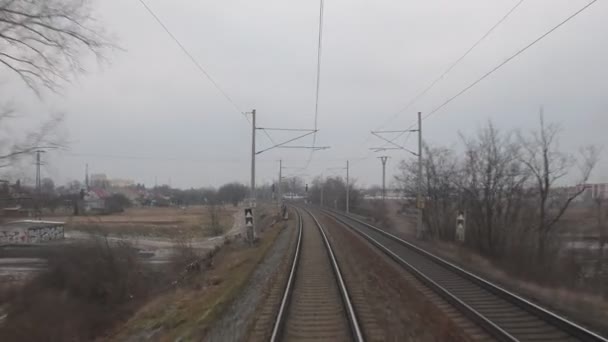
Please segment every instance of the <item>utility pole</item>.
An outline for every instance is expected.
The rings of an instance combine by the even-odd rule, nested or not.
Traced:
[[[349,186],[349,162],[347,159],[346,164],[346,212],[348,215],[349,211],[350,191]]]
[[[255,178],[256,144],[256,111],[254,108],[251,113],[252,117],[252,132],[251,155],[251,174],[250,187],[251,185],[250,194],[250,203],[249,208],[253,217],[255,217],[255,213],[254,208],[256,204],[255,183]],[[255,220],[252,220],[252,223],[250,227],[251,231],[248,231],[247,234],[250,244],[252,244],[256,237]]]
[[[417,234],[418,238],[423,238],[423,211],[425,205],[422,196],[422,172],[423,168],[422,161],[422,121],[421,112],[418,112],[418,132],[419,136],[418,143],[418,164],[417,187],[417,207],[418,211],[417,226]]]
[[[250,184],[251,188],[250,193],[250,206],[253,207],[255,206],[255,176],[256,142],[256,111],[254,108],[251,113],[252,115],[252,133],[251,156],[251,179]]]
[[[36,202],[35,206],[37,217],[40,218],[40,213],[41,187],[41,174],[40,169],[42,164],[41,159],[41,153],[45,153],[45,151],[41,150],[37,150],[36,153],[36,181],[35,179],[36,185]]]
[[[282,204],[282,167],[282,160],[279,160],[279,169],[278,188],[278,204],[280,208]]]
[[[87,192],[89,189],[89,171],[88,164],[89,163],[85,164],[85,188]]]
[[[382,200],[385,201],[386,193],[386,186],[385,181],[386,171],[385,173],[386,167],[386,163],[389,157],[387,156],[380,156],[382,157],[377,157],[381,160],[382,164]]]
[[[388,150],[403,150],[417,157],[418,157],[417,188],[416,210],[418,211],[417,234],[418,239],[423,237],[423,213],[425,205],[425,201],[423,197],[423,177],[422,173],[423,169],[422,142],[422,117],[421,112],[418,112],[418,130],[413,130],[409,128],[405,130],[395,130],[375,131],[371,131],[372,135],[376,136],[385,142],[385,146],[369,148],[376,152]],[[385,137],[384,134],[394,134],[398,133],[403,134],[407,132],[418,132],[418,153],[410,150],[394,142],[400,135],[391,139]],[[383,193],[382,198],[385,199],[385,169],[386,157],[378,157],[382,160],[383,166]]]
[[[323,207],[324,201],[324,192],[325,182],[323,182],[321,186],[320,201],[320,206]]]

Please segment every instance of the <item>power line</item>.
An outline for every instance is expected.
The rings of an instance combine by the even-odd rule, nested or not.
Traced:
[[[318,117],[318,108],[319,102],[320,82],[321,64],[322,48],[323,23],[324,0],[320,0],[319,28],[318,45],[317,67],[316,76],[317,80],[316,85],[315,109],[314,128],[317,131]]]
[[[598,0],[594,0],[589,3],[571,15],[561,22],[520,50],[492,69],[475,81],[447,100],[437,107],[426,114],[423,118],[423,121],[438,111],[454,100],[458,97],[466,92],[472,88],[484,79],[515,58],[529,48],[575,17],[582,12],[595,3]],[[411,124],[413,125],[408,126],[407,131],[415,127],[416,123]],[[508,14],[512,12],[521,2],[520,1]]]
[[[315,150],[317,134],[316,133],[318,129],[318,112],[319,104],[320,82],[321,67],[322,45],[323,28],[324,8],[324,0],[320,0],[319,21],[318,48],[316,78],[316,87],[315,104],[314,123],[314,127],[315,133],[313,134],[312,147],[308,160],[304,169],[308,168],[313,156]]]
[[[222,159],[210,158],[202,159],[183,157],[178,157],[167,155],[121,155],[97,153],[70,152],[62,154],[67,157],[82,158],[104,159],[117,160],[140,161],[160,161],[181,162],[204,163],[214,162],[219,163],[244,163],[248,160],[240,159]],[[257,162],[273,162],[276,160],[260,160]]]
[[[563,25],[581,13],[592,5],[597,2],[597,0],[593,0],[584,6],[580,9],[540,36],[495,67],[486,73],[475,81],[447,100],[424,116],[424,120],[438,111],[461,95],[468,91],[484,79],[489,76],[502,67],[531,47],[543,39]]]
[[[203,67],[193,56],[168,28],[162,21],[147,4],[142,0],[138,0],[144,7],[147,11],[156,21],[172,39],[179,47],[182,51],[191,61],[203,74],[225,98],[235,109],[249,121],[249,119],[246,115],[240,108],[232,99],[219,85]]]
[[[456,60],[440,75],[436,78],[424,89],[415,96],[407,103],[405,107],[396,112],[393,116],[383,123],[378,129],[382,128],[387,124],[395,119],[399,115],[403,112],[407,110],[419,100],[423,96],[431,90],[436,85],[446,76],[484,40],[501,24],[522,4],[524,0],[520,0],[497,22],[484,34],[462,55]]]
[[[261,128],[261,129],[272,144],[273,145],[277,145],[277,144],[268,132],[268,130],[264,128]]]

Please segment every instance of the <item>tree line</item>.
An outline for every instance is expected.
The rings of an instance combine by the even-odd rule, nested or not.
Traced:
[[[544,267],[559,254],[558,224],[572,203],[582,192],[598,160],[599,148],[592,146],[581,147],[577,155],[566,153],[559,149],[560,126],[548,123],[540,115],[539,129],[524,133],[517,131],[501,131],[490,121],[473,136],[460,135],[460,146],[450,147],[424,145],[422,188],[425,204],[423,219],[426,234],[431,237],[451,241],[455,239],[456,215],[461,212],[466,214],[466,246],[485,255],[498,260],[509,260],[510,265],[532,271]],[[418,163],[414,161],[401,161],[396,181],[407,196],[414,198],[417,192],[417,179]],[[529,267],[532,262],[539,267]],[[566,186],[571,183],[578,186]]]

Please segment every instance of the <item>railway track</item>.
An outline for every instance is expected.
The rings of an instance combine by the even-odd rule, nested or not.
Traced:
[[[295,207],[298,218],[298,234],[296,248],[285,289],[269,341],[363,341],[363,336],[347,289],[331,246],[323,228],[311,212]]]
[[[607,339],[504,289],[426,251],[410,243],[356,218],[338,212],[323,210],[324,213],[356,232],[404,267],[426,286],[430,288],[496,339],[502,341],[597,341],[608,342]]]

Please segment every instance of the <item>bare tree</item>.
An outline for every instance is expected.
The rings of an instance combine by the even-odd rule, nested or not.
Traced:
[[[232,206],[237,206],[240,202],[244,200],[248,193],[248,189],[245,185],[235,182],[226,184],[225,184],[219,188],[217,193],[217,197],[221,202],[226,203],[230,203],[234,205]]]
[[[499,132],[490,121],[484,128],[480,130],[475,138],[468,139],[461,135],[466,150],[462,173],[456,180],[461,191],[461,209],[466,210],[471,236],[470,242],[477,243],[479,249],[487,254],[500,255],[505,244],[506,230],[515,226],[520,215],[527,175],[519,160],[519,145],[513,141],[511,134]]]
[[[23,82],[38,94],[41,86],[55,91],[64,82],[68,82],[71,76],[84,71],[81,61],[81,56],[84,51],[88,51],[100,59],[105,48],[111,46],[92,16],[92,0],[30,0],[26,1],[8,0],[0,0],[0,65],[17,74]]]
[[[539,258],[545,257],[546,241],[557,223],[567,210],[573,200],[585,191],[584,185],[587,181],[598,160],[599,150],[592,146],[587,147],[580,150],[581,155],[578,160],[573,156],[558,151],[558,137],[560,130],[558,125],[545,123],[542,112],[540,118],[540,131],[532,132],[529,137],[520,136],[523,151],[521,159],[534,180],[538,211],[536,228]],[[579,186],[575,189],[558,189],[556,183],[568,174],[576,165],[580,171],[580,179],[576,182]]]
[[[320,204],[322,199],[324,205],[330,207],[334,207],[340,210],[346,210],[346,181],[342,178],[337,176],[327,178],[317,177],[312,181],[312,185],[309,190],[309,198],[312,203],[316,204]],[[356,208],[360,203],[361,194],[357,188],[356,190],[356,180],[351,179],[349,183],[349,204],[351,208]]]
[[[5,110],[0,110],[0,132],[2,136],[0,139],[0,169],[12,166],[14,162],[25,155],[31,154],[37,150],[42,149],[53,149],[62,147],[65,142],[63,138],[57,135],[57,129],[63,121],[63,115],[59,114],[52,115],[51,118],[40,125],[29,131],[24,133],[21,132],[15,133],[10,129],[12,127],[6,122],[17,118],[14,109],[5,106]]]
[[[92,15],[92,0],[0,0],[0,73],[4,70],[17,76],[39,97],[43,88],[56,92],[60,89],[61,85],[70,81],[72,77],[84,71],[82,56],[87,53],[92,54],[99,60],[103,59],[103,51],[112,46],[104,36],[103,31],[96,23]],[[38,149],[58,148],[65,143],[54,134],[62,120],[62,115],[53,115],[49,120],[30,132],[16,134],[2,134],[3,138],[0,142],[0,167],[10,166],[19,158]],[[18,117],[16,110],[0,97],[0,127],[4,132],[11,126],[10,122]]]
[[[220,221],[218,210],[216,204],[211,204],[207,206],[209,218],[209,222],[207,226],[207,233],[212,236],[220,236],[223,232],[223,228]]]
[[[604,266],[604,248],[607,243],[608,245],[608,226],[607,222],[608,218],[608,212],[604,205],[605,200],[602,196],[602,194],[598,194],[597,198],[594,198],[596,222],[597,226],[598,238],[598,255],[596,265],[596,276],[601,276]]]
[[[455,180],[459,177],[458,161],[451,149],[424,145],[423,172],[423,195],[426,199],[426,204],[423,220],[431,235],[443,239],[453,239],[453,224],[458,198]],[[417,192],[417,172],[418,165],[417,161],[410,162],[403,160],[399,166],[401,173],[394,178],[407,197],[414,198]]]

